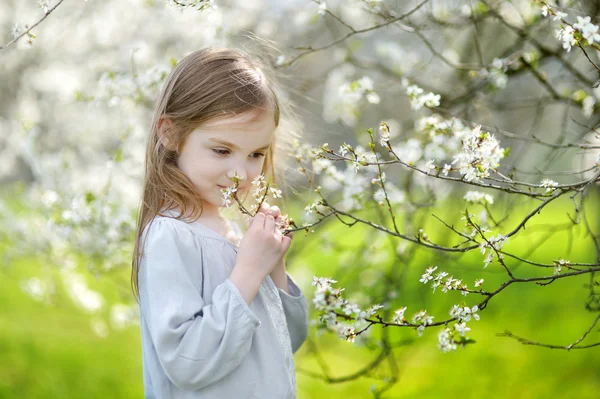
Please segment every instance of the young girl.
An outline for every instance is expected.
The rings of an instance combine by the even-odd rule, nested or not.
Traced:
[[[231,185],[233,175],[241,177],[237,193],[242,195],[252,188],[253,178],[260,174],[273,178],[274,167],[275,131],[279,124],[280,108],[273,86],[259,65],[240,51],[225,49],[205,49],[185,57],[168,76],[156,105],[146,155],[146,170],[132,270],[132,283],[140,306],[145,398],[295,398],[296,390],[293,354],[306,339],[308,325],[306,300],[298,287],[286,272],[283,258],[291,243],[291,237],[282,235],[276,225],[280,213],[277,207],[263,206],[240,241],[239,231],[218,212],[223,203],[221,189]]]

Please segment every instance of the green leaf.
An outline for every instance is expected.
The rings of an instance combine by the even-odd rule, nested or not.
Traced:
[[[88,191],[88,192],[85,193],[85,196],[86,204],[89,205],[93,202],[94,202],[96,198],[94,194],[93,193]]]

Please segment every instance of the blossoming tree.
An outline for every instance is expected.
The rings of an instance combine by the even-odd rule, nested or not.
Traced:
[[[439,349],[447,353],[472,342],[468,332],[508,287],[535,284],[542,286],[565,279],[588,278],[586,307],[590,313],[589,325],[573,343],[545,343],[506,332],[502,334],[526,344],[568,350],[600,346],[589,337],[600,318],[600,238],[597,206],[592,202],[600,180],[600,134],[598,130],[599,40],[596,9],[568,1],[432,1],[390,2],[375,0],[293,2],[262,9],[259,1],[249,3],[169,0],[169,12],[160,1],[124,6],[117,3],[66,5],[63,1],[39,0],[39,17],[30,25],[16,24],[0,55],[10,61],[6,71],[22,79],[35,78],[22,97],[4,103],[20,117],[0,121],[11,134],[4,139],[14,158],[24,161],[32,175],[23,196],[31,215],[17,219],[4,212],[2,232],[18,252],[40,247],[59,268],[73,299],[94,315],[107,301],[87,286],[73,248],[87,255],[89,272],[101,276],[128,266],[143,158],[144,128],[156,90],[176,61],[160,57],[179,48],[231,43],[244,29],[270,41],[268,58],[287,88],[281,97],[294,99],[306,120],[320,112],[320,130],[334,129],[343,134],[328,134],[327,141],[295,142],[294,167],[305,212],[291,216],[295,223],[281,228],[318,234],[322,225],[365,226],[373,235],[364,241],[393,243],[388,250],[393,263],[407,264],[419,249],[454,259],[472,253],[482,271],[493,269],[504,277],[500,282],[479,276],[467,282],[458,270],[438,264],[420,264],[421,277],[408,282],[401,266],[382,270],[378,276],[385,283],[369,291],[369,300],[353,301],[354,293],[337,285],[338,276],[313,278],[313,300],[319,328],[331,330],[352,343],[381,328],[375,347],[380,354],[361,371],[339,378],[324,376],[329,383],[359,377],[386,360],[394,361],[389,329],[414,329],[419,337],[427,330],[435,330]],[[86,25],[67,34],[90,60],[87,72],[70,66],[76,76],[67,87],[53,88],[45,82],[49,78],[59,79],[64,68],[53,56],[57,43],[33,32],[54,23],[54,28],[93,8],[107,22],[115,14],[126,12],[136,21],[176,21],[181,30],[155,33],[148,22],[136,33],[146,40],[133,42],[131,26],[110,25],[97,32]],[[582,232],[589,251],[539,260],[511,248],[539,215],[553,204],[568,205],[567,222],[547,228],[550,233],[565,230]],[[401,303],[393,288],[407,283],[427,285],[432,291],[458,296],[444,314],[436,314]],[[47,90],[72,107],[54,120],[50,103],[27,108],[33,93]],[[24,289],[42,300],[52,295],[56,282],[41,275],[23,282]],[[112,305],[113,323],[124,325],[135,323],[135,306],[125,300]],[[252,214],[267,194],[277,198],[282,194],[263,180],[256,182],[255,207],[243,211]],[[446,219],[430,213],[456,196],[463,202]],[[235,182],[223,193],[226,205],[235,205]],[[398,380],[394,372],[376,392],[382,393]],[[101,335],[107,330],[100,319],[94,319],[94,330]],[[120,53],[124,37],[134,43],[127,54]],[[437,223],[436,230],[426,229],[423,215]],[[93,113],[95,125],[82,129]],[[100,47],[107,58],[91,54]],[[116,69],[105,60],[118,59]],[[36,50],[42,65],[36,65]],[[334,236],[327,245],[337,245]]]

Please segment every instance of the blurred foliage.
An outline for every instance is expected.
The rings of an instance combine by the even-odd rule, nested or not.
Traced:
[[[479,321],[470,323],[470,336],[478,343],[446,355],[437,349],[437,329],[426,330],[420,339],[412,329],[388,329],[393,342],[407,343],[394,350],[400,381],[382,396],[388,398],[439,398],[443,397],[486,398],[504,398],[514,395],[520,398],[592,398],[600,389],[600,360],[597,348],[567,351],[528,346],[495,335],[508,329],[517,335],[542,342],[565,345],[578,339],[589,326],[594,317],[584,309],[589,275],[557,281],[547,286],[516,284],[492,300]],[[131,398],[143,396],[142,364],[140,334],[137,325],[123,329],[111,328],[105,338],[95,334],[91,324],[109,318],[109,314],[87,315],[77,308],[62,289],[58,289],[49,305],[35,301],[19,287],[24,278],[39,275],[40,270],[57,273],[53,268],[45,268],[43,256],[30,255],[10,259],[10,264],[4,264],[0,287],[0,398]],[[425,308],[439,319],[445,317],[451,304],[464,299],[458,292],[435,293],[417,281],[425,268],[433,264],[469,282],[477,278],[485,278],[484,288],[493,289],[506,277],[497,262],[482,270],[481,254],[472,253],[456,258],[419,248],[405,264],[394,257],[381,258],[390,249],[370,238],[370,230],[359,225],[349,229],[338,222],[319,228],[318,234],[296,234],[288,263],[290,271],[302,286],[309,302],[312,296],[311,275],[335,276],[350,295],[380,293],[381,273],[388,268],[407,270],[390,305],[392,310],[401,305],[410,307],[406,314]],[[368,337],[360,336],[354,345],[326,332],[316,340],[317,328],[311,328],[311,341],[305,344],[296,355],[299,398],[343,397],[348,398],[366,398],[389,372],[389,365],[384,363],[372,371],[370,376],[344,383],[329,384],[304,374],[303,370],[319,371],[319,365],[312,351],[317,350],[328,366],[330,375],[335,377],[354,373],[377,355],[367,346],[381,334],[381,328],[373,327]],[[593,260],[593,248],[584,245],[577,227],[548,235],[546,224],[568,219],[564,211],[569,206],[565,202],[556,204],[531,221],[518,242],[507,244],[507,250],[520,255],[534,249],[531,260],[572,256],[581,262]],[[128,288],[123,285],[129,278],[127,269],[120,269],[121,276],[101,275],[94,279],[90,276],[89,285],[110,300]],[[446,234],[445,228],[431,217],[424,228],[434,240]],[[449,199],[443,207],[431,211],[443,218],[455,213],[460,204]],[[526,264],[513,269],[518,276],[540,275],[539,271],[529,271]],[[353,298],[359,303],[383,302],[381,298]],[[585,342],[596,342],[599,334],[594,330]],[[0,246],[2,258],[9,244],[3,241]],[[516,207],[509,225],[516,220],[520,210]],[[374,251],[365,251],[365,241],[368,247],[384,246]],[[394,250],[397,243],[388,240],[384,241]],[[476,303],[472,294],[465,299],[470,304]],[[335,246],[331,246],[326,237],[334,237]],[[301,210],[291,203],[291,213]]]

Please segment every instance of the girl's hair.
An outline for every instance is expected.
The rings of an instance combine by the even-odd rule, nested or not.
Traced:
[[[167,77],[156,104],[147,145],[142,198],[138,217],[136,238],[132,262],[131,284],[135,297],[139,300],[138,274],[144,246],[142,239],[144,230],[161,211],[177,208],[181,211],[177,219],[190,218],[197,221],[202,212],[202,199],[190,181],[178,168],[176,162],[179,151],[189,134],[202,124],[214,118],[232,116],[248,112],[274,111],[275,126],[279,126],[280,108],[273,82],[265,74],[266,66],[240,50],[230,49],[209,48],[192,53],[181,60]],[[267,179],[274,180],[274,142],[266,155],[262,172]]]

